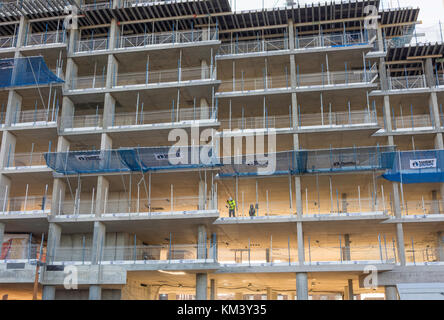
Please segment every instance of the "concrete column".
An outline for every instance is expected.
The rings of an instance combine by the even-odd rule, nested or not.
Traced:
[[[110,186],[109,182],[105,176],[98,176],[97,183],[95,210],[96,216],[99,216],[107,211],[109,199],[110,190]],[[112,150],[112,141],[111,137],[107,134],[103,133],[101,137],[101,150]],[[105,161],[105,159],[102,160]]]
[[[396,286],[385,286],[385,300],[399,300],[397,288]]]
[[[72,28],[69,30],[68,49],[68,54],[69,56],[75,53],[77,49],[78,42],[80,37],[79,30],[77,29]]]
[[[305,255],[304,238],[302,222],[298,221],[300,222],[297,222],[297,234],[298,254],[298,261],[300,265],[304,265],[305,259]]]
[[[64,179],[62,178],[57,178],[55,179],[54,179],[52,196],[51,201],[51,216],[55,216],[63,214],[63,204],[65,200],[66,187],[66,183]]]
[[[201,79],[203,80],[208,79],[210,75],[208,63],[206,60],[201,60]]]
[[[436,80],[434,71],[432,58],[427,58],[425,62],[424,70],[425,72],[426,86],[429,87],[435,87],[436,85]]]
[[[60,225],[54,223],[50,223],[49,226],[48,234],[47,247],[47,259],[48,263],[53,262],[54,262],[57,257],[57,251],[60,246],[61,235],[62,229]]]
[[[382,24],[378,23],[377,33],[378,51],[383,52],[384,52],[384,39],[381,25]]]
[[[199,195],[198,210],[205,210],[206,198],[206,185],[205,181],[201,181],[203,180],[199,181]]]
[[[45,285],[44,287],[43,285],[42,296],[42,300],[55,300],[56,287],[54,286],[49,286]]]
[[[18,53],[18,49],[22,47],[25,43],[26,32],[28,25],[29,27],[29,22],[27,18],[25,16],[21,16],[20,19],[19,30],[18,28],[16,43],[16,53]]]
[[[76,79],[78,75],[78,67],[72,58],[68,58],[67,60],[66,67],[66,71],[64,87],[65,90],[75,89],[76,87]]]
[[[288,22],[288,26],[289,44],[289,48],[290,50],[294,50],[295,48],[295,43],[294,28],[294,24],[293,19],[289,19]]]
[[[62,103],[61,118],[61,129],[63,130],[67,128],[72,128],[73,126],[73,118],[75,114],[75,109],[74,104],[71,99],[67,97],[63,97]]]
[[[211,279],[210,282],[210,300],[217,300],[217,280],[215,279]]]
[[[439,150],[443,150],[444,148],[444,142],[442,133],[439,132],[435,134],[434,143],[435,149]]]
[[[109,42],[108,46],[109,50],[112,50],[119,46],[116,44],[118,43],[119,39],[119,28],[117,24],[117,20],[116,19],[112,19],[111,21],[109,37]]]
[[[201,98],[200,101],[200,118],[196,120],[206,120],[210,118],[210,110],[208,100],[207,102],[206,98]]]
[[[436,129],[441,129],[441,118],[440,111],[437,94],[436,92],[431,92],[429,98],[429,105],[431,113],[432,118]]]
[[[94,228],[93,239],[91,257],[91,263],[94,264],[99,264],[99,262],[103,259],[105,246],[106,229],[105,225],[101,222],[96,221],[95,223],[94,221]]]
[[[105,96],[104,108],[103,117],[103,126],[105,129],[109,127],[113,126],[113,124],[115,116],[115,106],[116,102],[114,98],[110,93],[106,93]],[[100,122],[99,125],[101,125]]]
[[[16,143],[16,137],[12,133],[8,131],[4,131],[2,136],[2,140],[0,152],[0,164],[1,168],[5,168],[9,166],[10,167],[14,165],[14,158]]]
[[[13,90],[10,90],[8,94],[8,99],[6,108],[5,121],[6,126],[10,126],[12,124],[17,123],[19,115],[21,111],[23,97]]]
[[[0,248],[4,240],[5,229],[5,225],[4,223],[0,223]]]
[[[118,79],[118,75],[119,63],[115,56],[114,55],[110,55],[108,56],[107,69],[106,84],[106,88],[111,88],[116,84],[117,84]]]
[[[267,287],[267,300],[277,300],[277,292],[274,291],[271,287]]]
[[[348,211],[347,195],[348,194],[344,193],[341,195],[342,203],[342,213],[347,213]]]
[[[89,300],[101,300],[102,292],[102,288],[98,285],[91,285],[89,289]]]
[[[345,234],[344,237],[345,242],[345,246],[343,248],[343,260],[346,261],[350,261],[351,259],[350,245],[351,246],[350,236],[349,234]]]
[[[444,261],[444,232],[438,232],[437,237],[437,255],[438,261]]]
[[[296,273],[296,282],[297,296],[297,300],[308,300],[308,278],[307,273]]]
[[[392,182],[393,194],[393,208],[395,217],[398,219],[402,218],[401,202],[400,197],[399,187],[399,183],[394,182],[393,184]]]
[[[353,282],[354,281],[350,279],[348,280],[348,284],[345,288],[345,300],[354,300]]]
[[[295,192],[296,206],[296,210],[298,219],[302,219],[303,213],[303,204],[302,197],[301,178],[298,176],[296,176],[295,179]],[[308,213],[309,212],[305,213],[308,214]]]
[[[4,174],[0,174],[0,212],[7,211],[8,211],[8,198],[10,197],[11,191],[11,179]]]
[[[106,213],[109,200],[109,189],[110,185],[109,182],[105,176],[99,176],[97,180],[96,202],[95,206],[96,208],[95,212],[96,216],[100,216],[104,213]]]
[[[432,202],[431,211],[432,214],[440,214],[440,209],[438,196],[438,192],[437,190],[433,190],[431,194],[432,198]]]
[[[206,273],[199,273],[197,274],[196,275],[196,300],[207,300],[207,279],[208,277]]]
[[[397,223],[396,226],[397,243],[398,259],[402,267],[406,265],[405,248],[404,238],[403,227],[402,223]]]
[[[206,259],[207,257],[207,236],[206,227],[202,225],[198,227],[197,247],[197,259]]]

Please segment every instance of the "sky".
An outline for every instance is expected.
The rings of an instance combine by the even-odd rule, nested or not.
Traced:
[[[404,7],[420,7],[420,15],[419,19],[424,23],[417,26],[417,31],[419,34],[426,33],[428,39],[432,41],[434,40],[438,41],[441,37],[441,34],[439,30],[439,19],[442,23],[441,27],[444,35],[444,0],[382,0],[385,8],[394,8],[399,6]],[[237,11],[246,10],[262,9],[263,2],[266,8],[279,7],[285,6],[286,0],[229,0],[232,4],[232,8]],[[324,4],[326,0],[321,1],[315,0],[294,0],[294,2],[298,2],[302,5],[322,2]],[[335,2],[340,2],[339,0]]]

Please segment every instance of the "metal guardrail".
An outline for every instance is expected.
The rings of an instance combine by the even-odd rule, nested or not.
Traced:
[[[212,29],[208,30],[204,28],[203,30],[181,31],[177,31],[161,33],[143,34],[134,35],[128,36],[121,36],[117,41],[117,48],[134,48],[147,46],[154,45],[166,44],[189,43],[207,41],[218,40],[218,29]]]
[[[399,116],[397,116],[392,118],[392,124],[393,130],[406,129],[411,129],[429,127],[433,127],[433,122],[431,117],[430,114],[426,114],[422,115]],[[379,122],[380,123],[384,126],[384,119],[380,117]]]
[[[61,118],[61,130],[65,131],[65,130],[69,129],[90,128],[101,129],[103,125],[103,116],[98,114],[96,115],[82,115],[70,117],[65,117]]]
[[[162,111],[141,112],[123,113],[118,113],[114,115],[112,126],[115,127],[123,127],[152,124],[175,123],[204,120],[216,120],[216,115],[211,113],[211,108],[180,108],[179,110],[173,109]]]
[[[41,166],[45,166],[46,168],[46,161],[44,157],[44,153],[36,152],[32,152],[34,153],[17,153],[13,155],[9,155],[7,163],[6,168],[13,167],[24,167]]]
[[[426,88],[426,84],[425,75],[421,75],[417,76],[397,77],[390,77],[388,78],[389,82],[389,89],[392,90],[402,90],[411,89]]]
[[[359,83],[372,83],[377,78],[378,74],[376,67],[372,67],[370,71],[366,70],[358,71],[329,72],[310,74],[297,74],[297,87],[307,87],[348,84]],[[270,76],[259,78],[236,79],[232,80],[223,80],[219,89],[220,92],[241,92],[274,89],[289,89],[291,86],[289,76],[285,75],[286,76]]]
[[[113,82],[114,83],[113,87],[122,87],[134,85],[166,83],[173,82],[189,81],[198,80],[202,80],[211,79],[210,72],[210,68],[202,68],[190,68],[178,70],[179,69],[144,72],[127,73],[123,74],[118,74],[116,78],[115,76]]]
[[[49,110],[43,110],[39,109],[41,110],[28,110],[22,111],[18,113],[14,113],[13,118],[11,124],[12,126],[17,125],[29,123],[36,125],[37,123],[41,123],[56,122],[57,116],[54,112],[48,109]]]
[[[107,1],[109,0],[103,1],[98,0],[100,1],[93,0],[93,3],[85,3],[81,4],[80,8],[83,10],[94,10],[107,9],[112,7],[112,1]]]
[[[112,200],[105,199],[103,207],[103,214],[128,214],[133,215],[150,213],[154,215],[165,213],[180,213],[185,214],[198,211],[207,210],[215,210],[216,208],[211,198],[206,198],[208,199],[202,203],[203,207],[200,208],[199,203],[199,197],[195,196],[167,196],[164,198],[150,198],[152,199],[142,198],[122,199],[118,200],[110,199]],[[59,202],[59,215],[83,215],[94,214],[95,212],[96,205],[92,195],[90,199],[83,198],[72,201]],[[138,190],[139,195],[142,191]]]
[[[401,202],[401,206],[402,214],[406,216],[423,216],[440,214],[444,213],[444,201],[436,200],[426,200],[422,199],[422,200]]]
[[[62,31],[57,31],[53,32],[49,32],[33,34],[28,34],[25,40],[24,46],[44,45],[60,43],[61,44],[66,43],[66,32]]]
[[[101,89],[106,87],[106,80],[104,76],[80,76],[82,77],[77,77],[73,78],[70,84],[70,89],[72,90],[87,89]]]
[[[3,36],[5,37],[0,37],[0,49],[3,49],[15,47],[15,37],[11,36]]]
[[[347,33],[345,34],[335,34],[331,35],[327,34],[312,36],[295,37],[294,40],[296,49],[320,48],[331,47],[340,47],[369,44],[369,41],[365,34],[357,33]],[[222,44],[218,54],[221,56],[264,52],[288,50],[290,46],[289,45],[289,38],[282,38],[270,40],[261,39],[250,41],[242,41],[240,42],[236,41],[229,43]]]
[[[98,39],[82,40],[78,42],[75,48],[75,52],[78,53],[83,52],[87,52],[103,50],[107,50],[108,48],[108,38],[100,38]]]
[[[239,42],[235,42],[228,44],[221,44],[218,55],[222,56],[227,55],[243,54],[274,51],[288,50],[289,48],[288,39],[282,38],[283,39],[269,40],[245,41]]]
[[[43,212],[51,209],[51,197],[47,196],[27,196],[23,197],[19,197],[9,198],[1,203],[0,201],[0,206],[2,206],[2,212],[5,214],[13,214],[11,213],[17,214],[17,213],[21,214],[25,214],[30,212],[34,212],[41,211]]]
[[[375,112],[361,111],[353,111],[351,112],[331,112],[323,114],[299,114],[299,122],[297,126],[300,129],[312,127],[323,127],[327,128],[344,127],[352,125],[362,125],[376,123],[376,116]],[[221,129],[228,130],[241,130],[275,128],[293,128],[293,122],[291,116],[266,116],[261,117],[253,117],[223,120],[221,120]]]

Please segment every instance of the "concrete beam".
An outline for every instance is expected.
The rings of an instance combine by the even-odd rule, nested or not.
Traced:
[[[379,272],[377,280],[378,282],[378,286],[395,286],[398,284],[421,283],[437,283],[441,282],[444,277],[444,270],[442,266],[409,266],[405,267],[398,267],[391,271],[383,272]],[[359,282],[360,288],[364,288],[364,280],[368,275],[364,274],[359,277]]]
[[[296,276],[296,283],[297,299],[300,300],[308,300],[308,277],[307,273],[297,273]]]
[[[196,300],[207,300],[207,285],[208,275],[205,273],[199,273],[197,274],[196,275]]]

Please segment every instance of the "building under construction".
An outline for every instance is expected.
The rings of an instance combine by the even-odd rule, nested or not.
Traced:
[[[153,1],[149,0],[2,0],[0,8],[0,93],[1,114],[0,183],[0,294],[4,299],[179,300],[309,300],[405,299],[415,293],[415,297],[433,298],[444,278],[444,84],[442,40],[431,42],[417,31],[419,8],[385,8],[379,0],[336,2],[234,12],[228,0]],[[188,141],[171,153],[181,135]],[[373,5],[380,10],[369,20]],[[271,172],[259,171],[272,162]],[[262,138],[265,150],[258,150]]]

